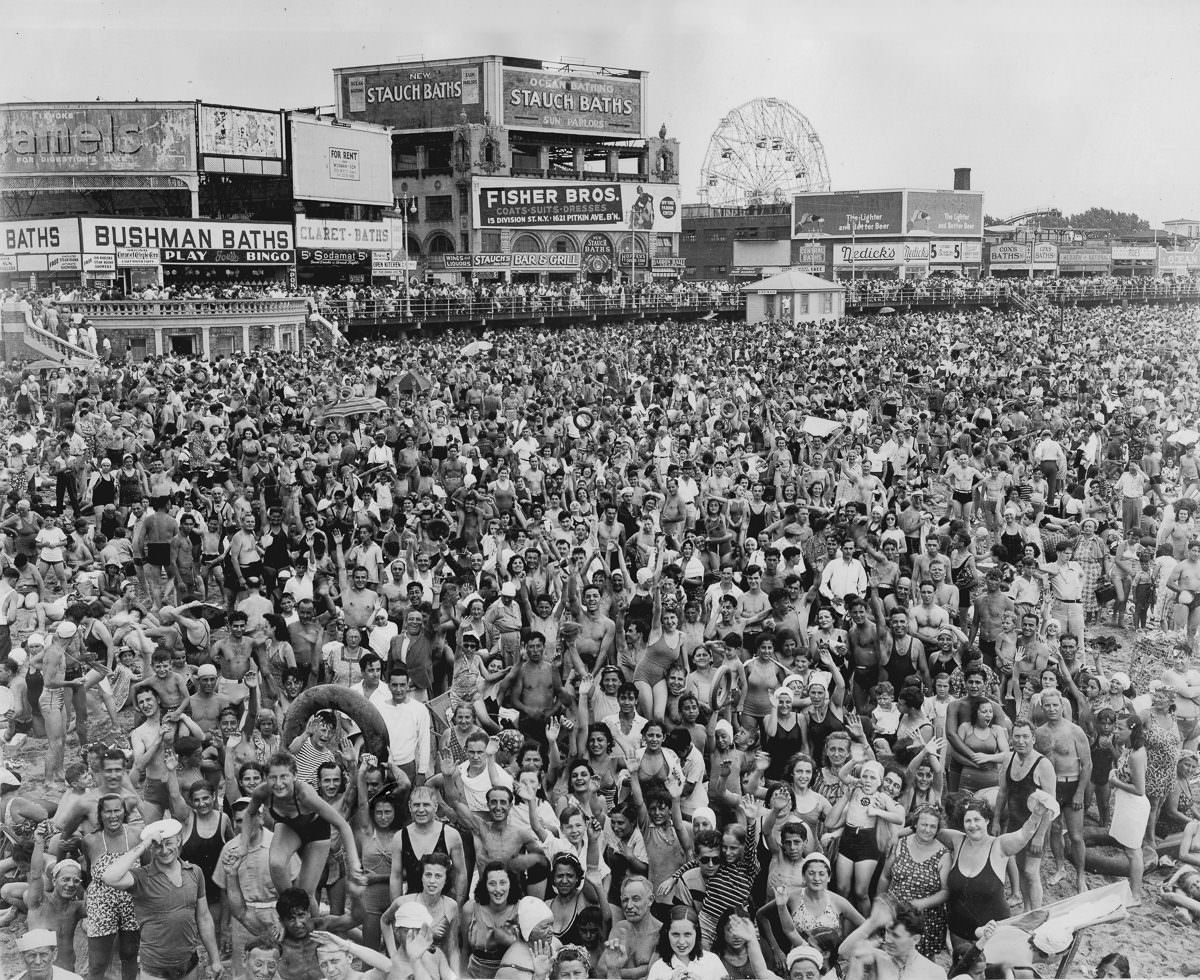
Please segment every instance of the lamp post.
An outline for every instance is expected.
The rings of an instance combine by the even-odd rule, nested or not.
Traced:
[[[851,293],[854,289],[856,268],[855,267],[855,257],[856,235],[857,222],[854,216],[848,216],[848,220],[851,234],[851,253],[850,257],[851,275]]]
[[[403,244],[404,308],[403,306],[403,319],[411,319],[410,289],[408,237],[408,214],[417,214],[416,195],[410,196],[406,190],[400,197],[394,199],[394,210],[398,211],[401,219],[401,232]]]

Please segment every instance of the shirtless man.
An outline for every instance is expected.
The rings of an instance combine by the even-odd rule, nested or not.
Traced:
[[[1029,817],[1028,795],[1037,788],[1052,793],[1057,782],[1052,762],[1034,749],[1035,733],[1030,722],[1022,720],[1014,723],[1009,738],[1013,750],[1006,762],[1001,765],[999,786],[993,818],[992,835],[996,836],[1019,829]],[[1024,911],[1040,908],[1044,902],[1041,867],[1046,831],[1045,826],[1016,857]]]
[[[36,827],[27,885],[15,883],[4,886],[0,893],[14,908],[24,907],[27,913],[26,931],[45,929],[55,932],[57,940],[56,965],[55,977],[63,970],[74,972],[75,966],[75,933],[84,916],[82,867],[73,858],[55,862],[47,858],[46,845],[54,827],[47,821]]]
[[[121,797],[124,807],[126,821],[133,826],[142,824],[142,799],[132,787],[127,777],[125,755],[118,749],[108,749],[102,758],[100,778],[97,785],[88,789],[80,796],[75,796],[68,802],[60,803],[55,813],[53,822],[62,837],[59,842],[52,842],[51,849],[57,851],[56,844],[76,833],[89,834],[99,829],[97,821],[97,806],[101,797],[108,795]]]
[[[1052,688],[1042,691],[1042,708],[1048,720],[1036,730],[1035,748],[1050,759],[1056,774],[1056,796],[1061,808],[1061,814],[1054,822],[1051,831],[1051,847],[1058,865],[1048,884],[1057,884],[1066,874],[1061,831],[1065,825],[1071,849],[1072,860],[1077,870],[1078,892],[1086,889],[1084,869],[1085,853],[1083,826],[1085,791],[1090,779],[1092,764],[1089,744],[1083,729],[1062,717],[1063,705],[1061,693]]]
[[[214,649],[214,656],[221,673],[216,689],[232,704],[238,704],[246,699],[249,692],[244,682],[247,672],[256,666],[254,655],[254,638],[246,633],[248,618],[245,612],[237,610],[229,617],[229,636],[218,642]]]
[[[997,669],[996,655],[997,641],[1002,631],[1001,627],[1005,613],[1014,613],[1016,608],[1014,601],[1003,592],[1003,579],[996,575],[987,575],[986,580],[986,594],[974,602],[972,620],[967,638],[973,644],[977,642],[986,662],[993,670]]]
[[[201,573],[202,569],[199,559],[201,543],[194,514],[186,513],[180,516],[178,530],[170,541],[170,559],[169,574],[176,591],[177,601],[184,603],[200,598],[202,591]]]
[[[984,474],[971,465],[971,457],[966,453],[961,453],[950,459],[946,467],[945,475],[951,487],[953,495],[950,504],[950,515],[970,524],[974,509],[974,491],[978,483],[984,479]]]
[[[442,775],[445,781],[446,798],[453,806],[460,819],[471,831],[475,840],[476,873],[480,874],[489,861],[498,860],[520,875],[547,861],[538,837],[530,827],[521,827],[510,820],[514,797],[513,790],[507,786],[497,785],[486,791],[487,820],[469,810],[458,770],[451,756],[442,756]]]
[[[175,519],[162,511],[168,501],[166,497],[152,497],[150,501],[150,508],[134,528],[133,543],[135,555],[143,561],[144,579],[152,608],[159,608],[162,604],[167,574],[172,565],[172,542],[180,528]]]
[[[609,942],[626,955],[618,975],[626,980],[640,980],[648,975],[651,961],[654,957],[662,926],[651,914],[652,885],[650,881],[642,875],[631,875],[624,878],[620,887],[620,903],[624,919],[613,926]],[[606,972],[613,973],[610,967]]]
[[[1038,635],[1038,615],[1029,611],[1021,616],[1013,670],[1018,691],[1022,688],[1027,678],[1032,677],[1040,680],[1040,675],[1048,666],[1050,655],[1050,648]]]
[[[164,763],[164,749],[174,737],[173,725],[164,719],[159,695],[152,687],[145,686],[138,689],[135,698],[135,705],[143,720],[130,734],[135,769],[145,774],[142,791],[145,804],[143,812],[151,822],[170,812],[170,800],[167,784],[167,769]]]
[[[230,699],[217,691],[219,677],[217,669],[213,664],[202,664],[198,669],[196,677],[196,691],[190,696],[187,712],[206,735],[219,731],[221,710],[230,705]]]
[[[935,602],[936,586],[932,581],[926,580],[921,582],[918,588],[920,603],[910,609],[908,630],[911,635],[922,641],[925,646],[936,643],[939,631],[950,624],[949,613]]]
[[[1186,557],[1182,559],[1169,576],[1166,583],[1167,590],[1174,595],[1176,604],[1175,622],[1179,624],[1186,614],[1186,629],[1189,642],[1195,644],[1197,631],[1200,627],[1200,539],[1193,538],[1187,542]]]
[[[345,614],[346,625],[363,629],[371,623],[375,609],[383,604],[378,593],[368,586],[368,570],[362,566],[354,568],[350,576],[349,588],[346,588],[341,597],[341,604]]]
[[[1188,646],[1181,641],[1176,643],[1168,658],[1168,667],[1163,671],[1162,680],[1174,693],[1176,707],[1175,716],[1185,749],[1195,749],[1200,739],[1200,671],[1191,664]]]
[[[522,714],[517,724],[522,732],[544,744],[546,737],[546,725],[557,707],[564,706],[564,693],[559,672],[544,659],[546,645],[544,635],[535,632],[530,635],[526,642],[526,662],[516,666],[517,675],[511,691],[511,705]]]
[[[239,529],[231,536],[228,543],[229,565],[233,573],[233,581],[226,582],[227,590],[235,601],[239,594],[247,589],[246,579],[253,576],[261,579],[263,575],[262,553],[255,529],[256,520],[252,512],[247,512],[241,516]]]
[[[612,656],[615,645],[616,628],[614,621],[599,612],[600,600],[600,590],[593,585],[588,585],[583,590],[581,599],[582,607],[576,607],[580,630],[575,642],[576,650],[585,666],[589,666],[593,673],[598,673]]]
[[[320,662],[323,632],[320,622],[316,619],[314,602],[310,599],[305,599],[298,602],[296,606],[298,620],[289,626],[289,637],[293,650],[297,669],[302,673],[306,683],[315,672]]]
[[[870,711],[870,688],[878,683],[882,658],[879,629],[867,616],[867,607],[864,600],[857,598],[850,600],[848,611],[851,623],[847,631],[850,664],[852,671],[851,689],[856,712],[860,715],[867,715]]]

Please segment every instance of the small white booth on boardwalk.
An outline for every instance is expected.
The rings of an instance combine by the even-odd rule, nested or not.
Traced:
[[[843,286],[802,271],[791,269],[743,287],[746,298],[746,322],[750,324],[767,320],[780,320],[792,324],[817,322],[825,320],[840,320],[845,313],[845,292]]]

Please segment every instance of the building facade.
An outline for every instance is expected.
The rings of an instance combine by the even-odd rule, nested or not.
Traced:
[[[522,280],[643,280],[649,276],[676,278],[680,273],[679,146],[662,128],[653,136],[648,129],[646,72],[561,64],[497,55],[335,69],[336,117],[391,128],[391,171],[396,217],[402,224],[404,251],[423,273],[453,280],[500,277]]]

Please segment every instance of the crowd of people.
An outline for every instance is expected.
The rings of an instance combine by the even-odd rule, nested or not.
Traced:
[[[259,980],[605,977],[946,978],[1029,964],[1064,950],[1058,936],[1006,936],[1013,913],[1043,907],[1048,886],[1083,890],[1089,851],[1106,849],[1125,862],[1129,905],[1147,901],[1160,838],[1183,831],[1178,871],[1163,888],[1182,924],[1200,911],[1200,838],[1193,792],[1200,724],[1200,552],[1195,311],[1135,306],[1041,318],[1020,312],[920,313],[806,327],[709,321],[515,328],[479,339],[460,330],[401,343],[121,361],[37,373],[9,363],[0,379],[5,452],[0,459],[0,707],[5,707],[0,782],[0,913],[33,980],[75,977],[77,933],[86,937],[88,978],[250,977]],[[1099,627],[1125,637],[1167,635],[1169,660],[1144,690],[1104,658]],[[1097,975],[1130,975],[1118,954]]]

